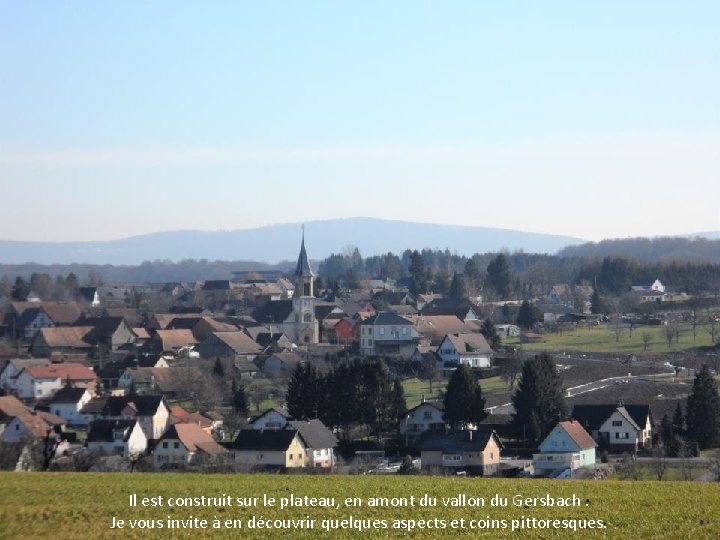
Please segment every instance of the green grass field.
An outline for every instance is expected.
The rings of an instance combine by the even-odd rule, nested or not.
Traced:
[[[669,348],[664,326],[638,327],[631,333],[629,329],[623,329],[618,340],[614,328],[608,324],[595,327],[579,328],[571,332],[564,331],[562,335],[558,333],[548,333],[543,336],[543,341],[538,343],[521,343],[518,338],[506,338],[502,340],[503,345],[522,345],[523,349],[529,351],[568,351],[633,353],[641,355],[644,351],[643,335],[647,333],[651,338],[647,347],[647,353],[664,353],[684,350],[694,347],[711,345],[711,337],[704,327],[698,326],[696,330],[696,336],[694,340],[691,325],[683,325],[681,329],[680,338],[677,344],[673,338],[673,342]]]
[[[451,537],[524,538],[679,538],[708,539],[720,537],[720,483],[519,480],[467,478],[282,475],[243,475],[40,473],[0,473],[0,537],[5,538],[201,538],[231,537],[254,538],[396,538],[447,538]],[[259,497],[256,507],[169,508],[169,497],[222,497]],[[511,531],[512,521],[525,518],[544,520],[589,520],[601,520],[607,528],[577,530],[537,528]],[[295,507],[283,509],[262,506],[263,494],[276,499],[298,497],[334,498],[338,507],[326,508]],[[314,529],[248,529],[252,516],[273,520],[316,519]],[[552,498],[577,496],[579,507],[513,506],[512,497],[543,497],[549,494]],[[385,520],[386,528],[361,531],[351,528],[336,528],[351,518],[355,520]],[[191,517],[209,520],[205,529],[168,529],[168,519],[187,519]],[[484,500],[486,506],[445,507],[442,499],[464,494],[476,501]],[[130,495],[136,493],[139,501],[144,497],[163,497],[162,507],[129,507]],[[151,531],[130,527],[130,520],[160,520],[165,528]],[[369,507],[370,497],[386,497],[390,503],[414,502],[414,506],[390,507]],[[487,519],[506,520],[507,528],[480,528]],[[435,524],[446,528],[420,529],[417,520],[436,520]],[[490,503],[495,494],[507,499],[507,507],[491,507]],[[437,501],[437,506],[419,506],[423,494]],[[359,497],[360,507],[345,506],[345,498]],[[125,528],[110,530],[113,518],[125,521]],[[212,529],[213,518],[218,518],[222,529]],[[415,529],[408,531],[409,520],[414,520]],[[243,527],[238,529],[224,528],[228,524]]]
[[[430,392],[430,386],[428,381],[411,378],[403,381],[403,386],[405,394],[407,406],[411,408],[421,403],[424,396],[426,400],[432,400],[437,399],[437,395],[439,388],[444,390],[447,385],[448,379],[440,379],[432,381],[432,392]],[[480,380],[483,393],[487,395],[497,392],[506,392],[508,389],[507,383],[499,377],[494,377]]]

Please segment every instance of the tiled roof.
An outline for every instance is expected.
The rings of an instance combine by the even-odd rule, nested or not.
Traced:
[[[568,420],[570,421],[562,421],[558,423],[566,432],[569,436],[578,446],[581,449],[595,448],[597,444],[578,421]]]
[[[96,380],[96,373],[90,368],[78,363],[61,363],[59,364],[52,364],[45,366],[32,366],[25,368],[25,371],[35,379],[54,379],[59,378],[63,380],[72,380],[81,381]]]
[[[283,451],[287,450],[298,432],[294,429],[269,430],[247,429],[242,429],[232,444],[232,448],[236,450],[255,450],[278,451]]]
[[[93,347],[93,338],[91,334],[94,330],[92,326],[72,326],[66,327],[40,328],[39,334],[47,345],[52,348],[65,348],[88,349]]]

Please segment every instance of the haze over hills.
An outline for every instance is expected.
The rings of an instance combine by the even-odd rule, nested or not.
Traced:
[[[720,233],[699,233],[692,235],[673,237],[635,238],[604,240],[600,242],[590,242],[563,248],[557,255],[568,257],[598,257],[615,256],[641,260],[652,263],[664,261],[682,261],[720,263]]]
[[[294,259],[297,255],[302,232],[300,223],[290,223],[243,230],[223,231],[169,231],[107,241],[63,242],[35,242],[0,240],[0,264],[22,264],[28,262],[44,264],[62,264],[79,263],[129,265],[151,260],[209,259],[214,260],[252,260],[272,263]],[[358,247],[363,256],[377,255],[390,251],[399,254],[406,249],[448,249],[461,255],[497,251],[503,249],[540,253],[554,253],[567,246],[585,242],[579,238],[485,227],[428,224],[370,218],[349,218],[306,222],[305,228],[308,251],[312,259],[322,259],[333,253],[340,253],[349,245]]]

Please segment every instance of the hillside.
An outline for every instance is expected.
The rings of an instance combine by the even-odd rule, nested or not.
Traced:
[[[127,265],[149,260],[167,259],[173,261],[188,259],[233,260],[252,260],[272,263],[295,258],[298,250],[301,233],[301,223],[291,223],[244,230],[224,231],[177,231],[163,232],[109,241],[81,242],[27,242],[0,240],[0,264],[19,264],[30,262],[45,264],[81,263]],[[313,221],[305,223],[309,255],[315,259],[322,259],[333,253],[340,253],[348,245],[357,246],[364,256],[381,254],[390,251],[398,253],[406,249],[439,248],[464,255],[508,249],[539,253],[554,253],[565,246],[582,242],[579,238],[484,227],[458,226],[408,222],[369,218],[349,218],[323,221]]]
[[[598,242],[590,242],[578,245],[568,246],[559,251],[558,255],[565,257],[596,257],[615,256],[633,258],[648,262],[686,261],[720,263],[720,239],[710,239],[697,236],[692,238],[678,237],[639,238],[605,240]]]

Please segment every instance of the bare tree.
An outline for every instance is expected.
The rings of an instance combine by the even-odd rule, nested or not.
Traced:
[[[644,350],[646,353],[648,346],[653,338],[651,333],[643,333],[642,335],[642,339]]]
[[[656,476],[658,481],[662,481],[663,478],[667,470],[668,465],[666,457],[666,453],[664,447],[660,446],[656,446],[652,451],[652,458],[651,465],[654,472]]]
[[[707,330],[711,337],[711,344],[715,344],[716,340],[716,336],[718,329],[719,320],[717,316],[712,312],[708,306],[707,311]]]
[[[623,453],[622,460],[620,466],[620,471],[622,476],[627,479],[639,480],[640,475],[635,460],[634,456],[628,453]]]
[[[668,342],[668,349],[670,350],[672,346],[672,343],[674,335],[674,331],[672,325],[668,321],[665,328],[665,332],[666,338]]]

